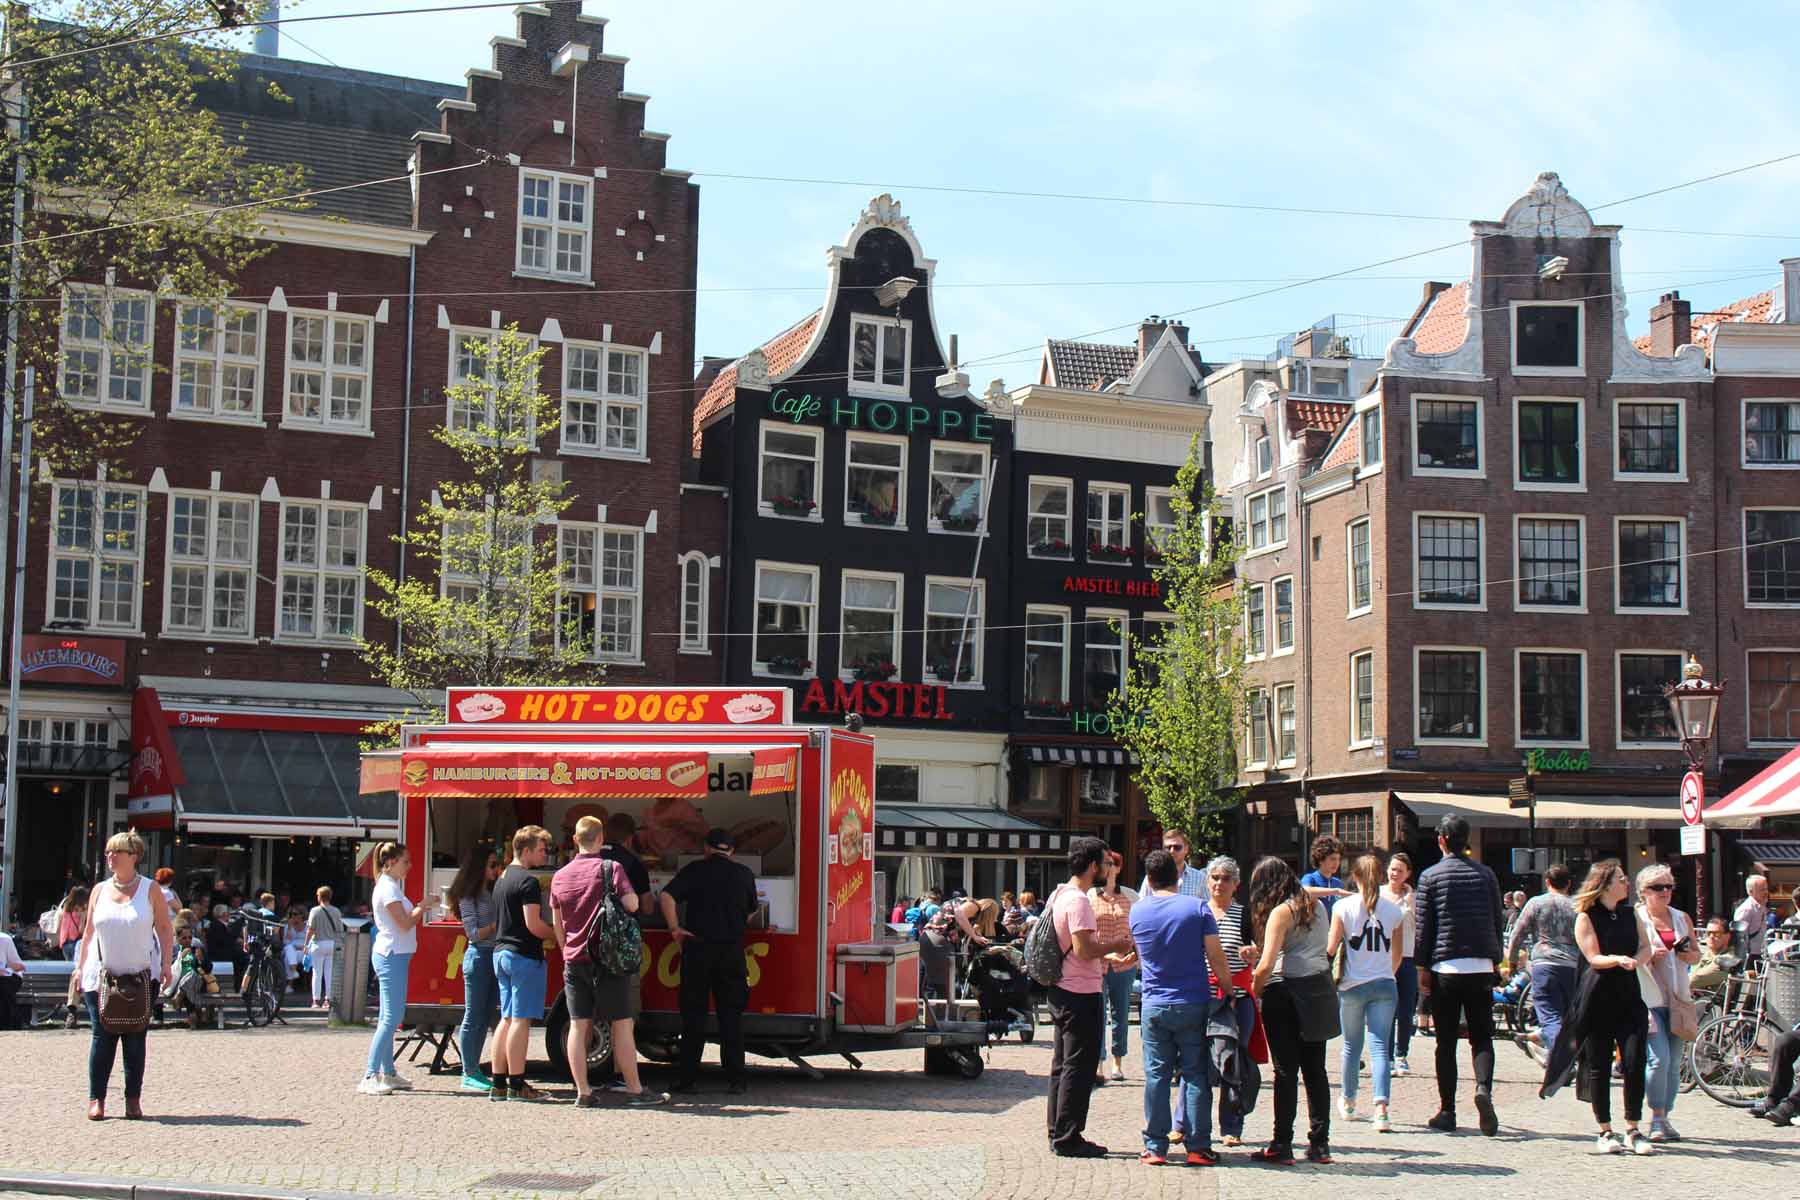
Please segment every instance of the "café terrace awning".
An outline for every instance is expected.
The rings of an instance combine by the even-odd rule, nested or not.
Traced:
[[[1702,816],[1706,824],[1737,828],[1751,828],[1766,817],[1789,816],[1800,813],[1800,748],[1788,753],[1731,793],[1708,807]]]
[[[1759,863],[1788,865],[1800,864],[1800,839],[1764,839],[1744,838],[1737,842],[1739,849]]]
[[[1558,796],[1538,795],[1536,807],[1539,828],[1643,829],[1678,828],[1683,824],[1677,798],[1672,792],[1666,801],[1650,797],[1610,795]],[[1530,822],[1526,808],[1510,809],[1507,796],[1441,792],[1398,792],[1391,793],[1416,815],[1421,828],[1430,828],[1445,815],[1456,814],[1467,818],[1472,828],[1525,830]]]
[[[394,792],[362,794],[359,779],[360,738],[356,734],[198,727],[181,727],[169,731],[184,779],[175,790],[176,825],[195,833],[230,833],[254,836],[337,836],[366,838],[398,833],[399,809]]]
[[[1095,766],[1128,766],[1134,761],[1128,750],[1115,746],[1070,744],[1029,744],[1016,747],[1029,762],[1057,765]]]
[[[986,807],[936,807],[894,804],[876,807],[875,820],[876,849],[879,854],[910,854],[1004,856],[1060,856],[1066,854],[1072,833]]]

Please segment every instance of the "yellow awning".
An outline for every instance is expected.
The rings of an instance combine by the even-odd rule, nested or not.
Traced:
[[[1572,796],[1539,795],[1537,802],[1537,822],[1540,828],[1646,829],[1651,828],[1679,828],[1683,823],[1676,795],[1672,792],[1665,802],[1651,797],[1610,795]],[[1527,828],[1528,810],[1510,808],[1506,796],[1443,792],[1393,792],[1394,796],[1408,806],[1418,818],[1421,826],[1428,828],[1443,816],[1452,813],[1465,817],[1473,828]]]

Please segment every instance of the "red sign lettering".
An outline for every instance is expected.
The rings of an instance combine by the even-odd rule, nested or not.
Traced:
[[[915,719],[949,721],[953,719],[948,703],[947,688],[940,685],[914,684],[896,681],[855,681],[833,680],[829,692],[824,680],[815,678],[809,684],[800,704],[801,712],[828,715],[853,711],[869,719]]]
[[[1080,576],[1070,575],[1063,580],[1062,589],[1063,593],[1154,599],[1160,598],[1162,594],[1159,582],[1153,579],[1134,579],[1106,576]]]

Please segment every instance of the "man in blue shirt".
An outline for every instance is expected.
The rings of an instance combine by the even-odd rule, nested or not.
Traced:
[[[1344,848],[1339,840],[1329,835],[1320,835],[1312,843],[1310,856],[1314,869],[1301,877],[1300,883],[1310,896],[1323,902],[1329,914],[1337,898],[1347,896],[1352,893],[1343,886],[1343,881],[1336,873],[1341,864]]]
[[[1162,841],[1164,850],[1174,859],[1177,876],[1177,889],[1180,894],[1194,897],[1204,900],[1208,894],[1208,883],[1204,872],[1188,864],[1190,842],[1181,830],[1172,828],[1164,831]],[[1152,888],[1147,873],[1138,890],[1139,897],[1146,895]]]
[[[1218,979],[1230,980],[1231,968],[1207,901],[1180,893],[1176,859],[1167,851],[1155,851],[1146,857],[1147,888],[1130,910],[1131,934],[1141,960],[1141,1024],[1145,1065],[1145,1148],[1139,1160],[1152,1166],[1167,1163],[1171,1117],[1169,1094],[1173,1077],[1179,1072],[1189,1166],[1212,1166],[1219,1161],[1211,1148],[1211,1081],[1206,1026],[1215,996],[1208,978],[1208,964]]]

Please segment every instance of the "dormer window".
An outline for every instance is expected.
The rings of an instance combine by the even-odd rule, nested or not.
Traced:
[[[590,280],[592,201],[592,179],[552,172],[527,170],[521,172],[516,270],[520,273],[583,282]]]
[[[856,314],[850,320],[850,376],[853,389],[903,395],[908,391],[910,364],[910,321]]]
[[[1271,438],[1262,435],[1255,440],[1254,451],[1256,467],[1256,478],[1260,479],[1268,477],[1272,472],[1273,463]]]

